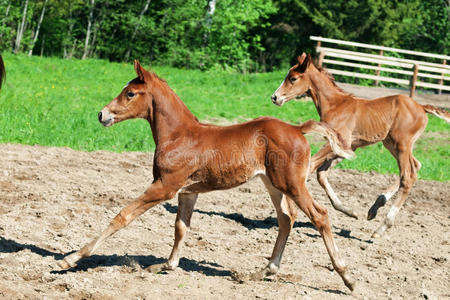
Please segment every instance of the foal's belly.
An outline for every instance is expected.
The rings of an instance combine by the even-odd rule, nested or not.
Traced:
[[[362,147],[368,146],[376,143],[380,141],[381,140],[367,141],[369,140],[358,139],[354,139],[351,144],[351,148],[354,149],[356,149]]]
[[[204,168],[195,172],[190,176],[188,181],[183,189],[184,192],[194,192],[199,193],[217,190],[229,189],[245,183],[252,178],[264,172],[260,166],[244,164],[241,164],[236,166],[217,166]]]

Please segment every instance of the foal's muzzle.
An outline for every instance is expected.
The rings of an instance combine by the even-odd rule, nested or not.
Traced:
[[[109,112],[108,110],[104,109],[98,113],[98,119],[100,123],[106,127],[110,126],[113,124],[114,120],[114,115]]]
[[[278,98],[274,93],[271,97],[271,99],[273,103],[274,104],[278,106],[284,105],[282,104],[284,103],[283,99]]]

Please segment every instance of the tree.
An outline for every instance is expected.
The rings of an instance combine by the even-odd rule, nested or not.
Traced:
[[[2,22],[2,27],[5,26],[6,21],[9,14],[10,9],[11,5],[11,4],[8,0],[8,4],[6,8],[5,16]],[[3,36],[4,32],[2,29],[0,32],[0,41]]]
[[[20,47],[23,36],[26,21],[28,4],[28,0],[26,0],[25,3],[22,16],[22,21],[19,23],[18,24],[16,38],[15,42],[14,53],[16,54],[20,51]]]
[[[142,21],[144,15],[148,9],[151,0],[146,0],[144,7],[141,12],[139,16],[139,18],[136,24],[132,35],[125,55],[125,61],[128,61],[130,56],[132,46],[140,25]]]
[[[45,0],[43,6],[42,10],[37,26],[33,39],[33,40],[28,53],[28,56],[31,56],[36,42],[39,35],[39,31],[44,17],[46,5],[48,1],[49,0]]]
[[[0,49],[17,53],[24,52],[31,54],[35,48],[48,55],[70,58],[75,57],[82,58],[95,57],[118,61],[128,61],[132,56],[143,61],[185,68],[230,68],[244,72],[253,71],[265,71],[290,66],[301,51],[314,52],[315,43],[309,40],[310,34],[415,50],[448,54],[450,50],[449,0],[410,0],[406,1],[360,0],[254,0],[250,1],[226,0],[53,0],[28,1],[0,0]]]
[[[83,51],[82,59],[86,59],[88,55],[89,51],[89,41],[91,33],[92,24],[94,20],[93,15],[94,14],[95,0],[90,0],[90,10],[88,19],[88,23],[86,33],[85,43],[84,46],[84,53]]]

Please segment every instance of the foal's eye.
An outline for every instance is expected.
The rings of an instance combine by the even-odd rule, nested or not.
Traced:
[[[131,92],[129,92],[126,94],[128,98],[133,98],[135,95],[135,93]]]
[[[296,81],[298,79],[294,77],[291,77],[290,80],[292,82]]]

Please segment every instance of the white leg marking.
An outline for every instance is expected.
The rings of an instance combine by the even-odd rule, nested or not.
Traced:
[[[325,188],[327,193],[334,203],[338,205],[342,205],[341,201],[339,199],[330,185],[328,181],[329,180],[325,180]]]
[[[387,219],[391,222],[393,222],[394,219],[399,210],[399,208],[395,206],[392,206],[387,215]]]
[[[397,193],[398,189],[397,187],[397,189],[393,191],[389,191],[385,193],[384,192],[385,199],[386,197],[386,202],[388,200]]]

